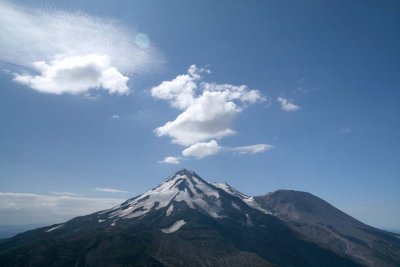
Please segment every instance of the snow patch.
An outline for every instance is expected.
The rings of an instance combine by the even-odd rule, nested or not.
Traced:
[[[269,211],[260,206],[254,199],[253,197],[248,197],[247,199],[243,199],[244,202],[249,206],[262,212],[266,214],[268,214],[272,215],[272,212]]]
[[[239,206],[234,202],[232,202],[232,206],[238,210],[240,211],[241,210]]]
[[[171,204],[167,210],[166,212],[166,216],[170,216],[174,208],[175,207]]]
[[[177,221],[172,225],[170,227],[161,229],[162,232],[167,234],[175,232],[179,230],[182,226],[186,224],[187,223],[183,220],[178,220],[180,221]]]
[[[50,232],[62,227],[63,226],[65,225],[63,224],[56,226],[51,228],[47,230],[44,231],[46,232]]]
[[[253,226],[253,223],[250,216],[248,215],[250,214],[245,214],[246,216],[246,225],[249,226]]]
[[[225,183],[215,183],[214,181],[213,185],[218,188],[223,190],[227,193],[233,196],[235,196],[239,198],[252,208],[256,209],[264,213],[268,214],[272,214],[271,212],[261,207],[254,199],[254,198],[244,194],[231,187],[230,185],[224,182]]]

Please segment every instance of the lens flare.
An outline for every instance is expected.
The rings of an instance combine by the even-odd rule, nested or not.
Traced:
[[[149,37],[146,34],[142,33],[138,33],[136,36],[135,41],[138,46],[139,47],[143,49],[145,49],[149,47],[150,41]]]

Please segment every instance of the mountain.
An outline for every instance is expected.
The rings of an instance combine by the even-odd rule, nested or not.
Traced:
[[[399,266],[399,257],[400,240],[395,235],[366,226],[310,194],[291,191],[279,191],[258,197],[252,197],[241,193],[225,183],[208,183],[194,172],[184,169],[175,173],[163,181],[160,185],[113,208],[88,215],[75,218],[65,223],[32,230],[15,236],[0,243],[0,266],[195,266],[375,266]],[[332,237],[325,233],[328,229],[344,240],[350,248],[352,243],[356,249],[342,249],[342,245]],[[358,247],[369,247],[363,250]]]
[[[368,226],[348,215],[321,199],[309,193],[289,190],[279,190],[254,199],[265,209],[271,211],[274,215],[283,220],[296,232],[308,240],[328,248],[337,253],[346,255],[356,261],[364,264],[368,266],[400,266],[400,236]]]

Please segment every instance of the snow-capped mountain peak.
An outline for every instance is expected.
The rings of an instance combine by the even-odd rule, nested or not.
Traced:
[[[123,218],[123,219],[140,217],[152,210],[157,210],[163,208],[168,208],[165,215],[169,216],[173,212],[174,203],[179,202],[183,202],[190,208],[199,210],[216,218],[221,217],[219,214],[221,210],[220,193],[216,187],[200,178],[195,172],[184,169],[176,172],[163,181],[160,185],[134,198],[128,200],[120,205],[113,208],[104,213],[108,214],[108,218],[118,219]]]
[[[194,209],[214,218],[222,218],[227,216],[233,210],[244,214],[249,208],[254,209],[270,214],[268,211],[262,208],[254,201],[253,197],[248,196],[236,190],[227,183],[209,183],[204,180],[194,172],[186,169],[182,169],[172,174],[156,187],[136,197],[132,198],[113,208],[99,213],[98,221],[102,223],[110,223],[114,224],[121,220],[135,218],[141,218],[152,211],[165,210],[165,216],[173,216],[179,207]]]

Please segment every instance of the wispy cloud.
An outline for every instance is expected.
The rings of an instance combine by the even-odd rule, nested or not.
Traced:
[[[169,156],[167,157],[166,157],[162,160],[159,161],[159,163],[172,164],[180,164],[180,161],[178,157]]]
[[[73,193],[69,192],[50,192],[51,194],[59,196],[82,196],[82,194]]]
[[[240,154],[257,154],[265,152],[270,150],[274,147],[272,145],[264,144],[258,144],[245,146],[233,147],[224,147],[220,146],[216,140],[212,140],[209,142],[202,142],[194,144],[188,147],[182,151],[183,157],[192,157],[200,159],[210,156],[215,155],[222,152],[228,152]],[[179,161],[179,157],[166,157],[166,158],[158,163],[162,163],[175,164],[181,163]]]
[[[128,193],[128,191],[121,190],[112,188],[104,187],[98,187],[93,190],[95,191],[101,192],[114,193]]]
[[[264,144],[258,144],[254,145],[244,146],[229,148],[229,149],[240,154],[255,154],[262,153],[269,150],[273,148],[273,146],[272,145]]]
[[[182,154],[187,157],[195,157],[200,159],[209,156],[217,154],[221,152],[232,152],[240,154],[256,154],[265,152],[273,148],[273,145],[263,144],[258,144],[245,146],[231,147],[223,147],[218,144],[216,140],[212,140],[207,143],[197,143],[183,150]]]
[[[110,117],[113,119],[118,119],[121,117],[119,115],[115,114]]]
[[[126,28],[117,21],[109,19],[96,17],[80,12],[69,12],[49,8],[43,9],[18,5],[7,1],[0,1],[0,8],[2,12],[0,18],[0,47],[0,63],[9,64],[15,69],[15,80],[41,92],[58,94],[65,93],[77,94],[86,92],[91,89],[102,89],[112,93],[129,94],[128,81],[130,73],[145,73],[160,61],[158,53],[150,43],[143,33],[139,34]]]
[[[347,127],[340,129],[340,133],[343,134],[348,134],[352,133],[352,128],[348,127]]]
[[[288,99],[287,98],[279,97],[278,96],[277,101],[280,103],[281,109],[287,112],[292,112],[297,111],[302,108],[301,107],[295,104]]]
[[[0,224],[19,224],[22,222],[26,222],[38,224],[44,224],[59,223],[70,219],[74,217],[89,214],[101,210],[107,209],[122,203],[125,199],[111,198],[95,198],[67,195],[47,195],[27,193],[5,192],[0,192]]]

